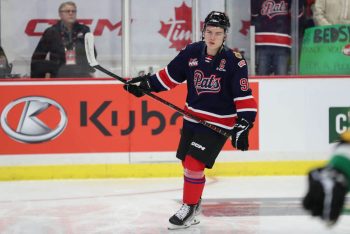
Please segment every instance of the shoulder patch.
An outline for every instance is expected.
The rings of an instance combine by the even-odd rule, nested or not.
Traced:
[[[245,60],[241,60],[238,64],[238,65],[241,69],[243,66],[246,66],[246,61]]]
[[[238,59],[242,59],[243,58],[241,54],[241,53],[234,51],[233,52],[236,58],[237,56]]]

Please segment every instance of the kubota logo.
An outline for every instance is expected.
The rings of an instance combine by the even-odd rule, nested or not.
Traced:
[[[4,109],[1,115],[0,120],[1,125],[6,134],[15,140],[25,143],[38,143],[48,141],[54,139],[62,133],[66,126],[68,121],[66,113],[62,106],[55,101],[45,97],[31,96],[29,97],[24,97],[16,100],[8,104]]]
[[[118,36],[122,36],[122,22],[118,21],[114,23],[112,22],[108,19],[97,19],[97,23],[94,19],[78,19],[78,22],[87,26],[91,27],[93,23],[96,23],[96,24],[95,28],[91,30],[95,36],[101,36],[105,29],[112,31],[116,30]],[[25,33],[29,36],[41,36],[46,28],[53,25],[57,23],[57,19],[31,19],[27,24],[26,28],[25,29]]]

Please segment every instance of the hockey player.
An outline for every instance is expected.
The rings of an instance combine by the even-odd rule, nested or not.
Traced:
[[[231,132],[232,136],[232,145],[239,150],[245,151],[249,148],[248,135],[253,125],[257,111],[257,105],[249,87],[246,61],[242,55],[227,48],[224,44],[230,24],[227,16],[221,12],[213,11],[206,17],[202,33],[203,41],[190,44],[179,53],[165,68],[160,70],[156,74],[133,78],[124,88],[137,97],[143,96],[145,92],[159,92],[169,90],[186,81],[188,91],[185,106],[186,111],[218,127]],[[200,222],[196,217],[200,210],[201,198],[205,183],[204,169],[212,167],[227,138],[185,116],[179,144],[176,156],[181,160],[184,170],[183,204],[179,210],[169,219],[170,225],[169,229],[187,228]]]
[[[329,225],[335,224],[341,214],[344,204],[346,195],[350,188],[350,130],[341,135],[340,140],[337,144],[331,158],[325,167],[315,169],[309,172],[308,177],[308,191],[303,200],[303,207],[313,215],[319,217]]]

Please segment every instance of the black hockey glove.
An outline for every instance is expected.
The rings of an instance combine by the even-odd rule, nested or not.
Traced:
[[[132,94],[137,97],[141,97],[145,95],[145,93],[150,92],[152,91],[151,86],[149,82],[150,74],[147,74],[147,75],[136,77],[128,81],[123,87],[126,91]],[[135,85],[135,83],[139,83],[139,85]]]
[[[231,142],[233,147],[239,150],[244,151],[248,150],[249,146],[248,137],[250,129],[253,127],[253,124],[247,120],[243,118],[239,118],[241,119],[238,119],[232,131],[232,137]]]
[[[324,167],[310,171],[308,175],[308,191],[306,195],[303,200],[303,206],[306,210],[310,212],[312,216],[318,216],[323,220],[329,225],[333,225],[337,220],[341,213],[344,204],[345,198],[347,191],[349,185],[346,178],[344,174],[333,168],[329,167]]]

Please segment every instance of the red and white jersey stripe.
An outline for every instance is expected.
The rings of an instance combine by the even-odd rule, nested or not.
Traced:
[[[239,112],[245,112],[250,111],[257,112],[257,104],[253,96],[252,95],[248,95],[250,96],[240,97],[234,98],[234,104],[236,107],[236,111]]]
[[[267,32],[257,32],[255,37],[255,41],[256,45],[260,46],[264,45],[265,46],[275,46],[286,47],[291,48],[292,43],[292,39],[290,35],[286,34],[277,33]]]
[[[185,108],[186,113],[187,112],[198,117],[199,118],[204,120],[209,123],[225,129],[229,129],[229,130],[233,129],[233,127],[235,123],[237,118],[237,114],[223,115],[221,115],[202,110],[196,109],[187,105],[189,104],[187,102]],[[186,116],[184,116],[184,120],[185,119],[192,122],[198,122]]]
[[[167,90],[169,90],[175,87],[181,83],[179,82],[178,82],[170,76],[167,66],[156,73],[156,76],[161,85]]]

